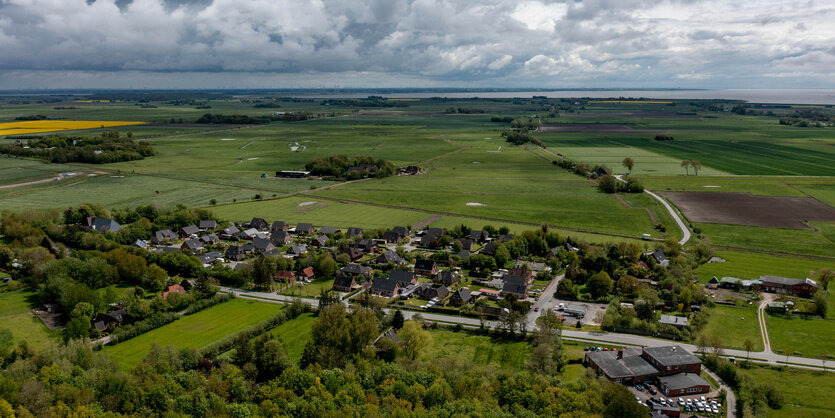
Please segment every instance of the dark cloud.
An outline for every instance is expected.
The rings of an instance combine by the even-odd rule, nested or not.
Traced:
[[[190,74],[193,82],[217,83],[221,80],[262,83],[303,81],[312,85],[375,85],[379,83],[458,84],[487,86],[624,87],[728,87],[759,82],[766,84],[801,73],[810,87],[835,86],[835,64],[831,48],[835,41],[835,10],[825,1],[761,0],[741,3],[712,0],[577,0],[555,1],[529,0],[367,0],[361,1],[317,0],[0,0],[0,88],[39,86],[29,74],[46,75],[54,80],[88,82],[95,76],[109,80],[182,80],[174,74]]]

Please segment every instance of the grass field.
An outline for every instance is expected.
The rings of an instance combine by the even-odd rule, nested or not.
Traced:
[[[282,309],[281,305],[239,299],[235,299],[182,318],[171,323],[116,345],[105,347],[103,351],[116,361],[120,366],[126,369],[138,363],[148,354],[153,343],[163,346],[173,346],[179,348],[201,348],[224,337],[268,318]]]
[[[49,331],[41,320],[32,314],[31,309],[31,305],[29,299],[35,294],[31,292],[20,290],[19,291],[0,293],[0,328],[4,328],[11,331],[15,343],[25,340],[31,347],[40,348],[44,346],[48,341],[52,341],[56,342],[60,341],[61,335],[60,331]]]
[[[835,417],[835,405],[832,401],[832,395],[835,391],[835,373],[827,372],[816,372],[790,368],[779,370],[756,366],[750,369],[742,369],[743,373],[752,377],[759,382],[772,382],[777,385],[784,397],[784,404],[782,408],[768,410],[768,416],[779,418],[804,418]]]
[[[53,120],[40,120],[36,121],[20,121],[16,122],[0,123],[0,136],[11,135],[42,133],[64,131],[71,131],[98,128],[108,128],[142,124],[145,122],[109,121],[97,121],[93,120],[89,121]]]
[[[735,277],[743,279],[758,278],[763,275],[771,275],[795,278],[813,277],[809,274],[823,268],[835,268],[835,261],[830,261],[811,258],[797,257],[738,251],[719,250],[715,252],[715,256],[725,259],[725,262],[705,264],[698,267],[695,271],[701,282],[705,283],[712,277]]]
[[[754,351],[761,351],[764,349],[757,319],[757,313],[756,306],[747,308],[717,305],[709,309],[709,321],[702,330],[702,334],[707,335],[718,336],[724,348],[744,350],[744,343],[747,338],[754,343]]]
[[[815,318],[809,319],[794,317],[790,319],[783,316],[767,315],[767,327],[773,352],[808,357],[835,359],[835,341],[832,337],[835,333],[835,320]]]
[[[270,334],[279,336],[287,351],[289,357],[292,362],[297,363],[301,357],[305,346],[311,337],[312,327],[316,319],[313,313],[305,313],[289,321],[288,321],[269,331]]]
[[[529,345],[525,342],[508,341],[493,339],[489,337],[445,330],[431,330],[432,341],[420,358],[425,361],[436,362],[442,359],[458,365],[472,364],[478,366],[490,366],[501,369],[520,369],[525,367],[530,351]]]
[[[282,291],[281,294],[291,296],[296,296],[308,298],[314,298],[321,294],[322,290],[330,290],[333,286],[334,278],[315,278],[312,282],[307,284],[297,283]]]

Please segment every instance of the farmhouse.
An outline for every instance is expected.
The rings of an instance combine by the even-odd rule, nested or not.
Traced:
[[[655,251],[651,254],[651,255],[657,263],[665,267],[669,265],[669,260],[667,260],[663,250],[659,249]]]
[[[252,242],[255,251],[264,255],[278,255],[278,251],[277,246],[273,245],[270,239],[262,238],[255,238]]]
[[[394,280],[401,284],[401,288],[418,282],[415,273],[401,270],[392,270],[389,276],[389,280]]]
[[[372,239],[361,239],[356,242],[355,248],[356,248],[364,252],[369,254],[373,253],[377,250],[377,246]]]
[[[309,176],[310,172],[306,171],[297,171],[286,170],[282,171],[276,171],[276,177],[285,178],[305,178]]]
[[[338,234],[342,233],[342,229],[335,227],[324,226],[319,229],[319,233],[324,234]]]
[[[422,299],[429,300],[436,298],[440,300],[444,299],[448,296],[450,292],[448,288],[444,286],[435,287],[428,283],[424,283],[419,285],[416,291],[417,296]]]
[[[216,234],[212,233],[213,234],[208,234],[201,237],[200,236],[200,241],[207,245],[216,245],[220,242],[219,238]]]
[[[528,288],[527,280],[522,276],[506,275],[504,278],[501,293],[503,297],[513,294],[519,299],[523,299],[527,298]]]
[[[471,251],[473,250],[474,244],[473,240],[469,239],[458,239],[457,242],[459,242],[462,248],[462,250]]]
[[[183,238],[187,238],[193,235],[197,235],[200,231],[199,227],[195,225],[189,225],[184,227],[183,227],[178,231],[178,235]]]
[[[160,230],[156,231],[149,241],[155,245],[159,245],[167,241],[175,240],[180,237],[175,233],[169,229]]]
[[[235,225],[222,229],[220,236],[224,239],[237,239],[238,234],[239,236],[240,231]]]
[[[345,266],[340,270],[344,275],[353,277],[358,276],[362,276],[368,278],[370,278],[373,272],[372,268],[355,263],[352,263]]]
[[[321,248],[327,246],[329,239],[326,235],[319,235],[321,236],[314,237],[311,241],[311,246]]]
[[[797,279],[766,275],[760,277],[762,291],[772,293],[776,293],[794,295],[809,298],[817,292],[819,285],[814,281],[810,279]]]
[[[434,276],[437,272],[437,265],[435,261],[431,260],[417,260],[415,263],[414,271],[416,275],[417,274],[428,276]]]
[[[341,252],[348,255],[351,261],[355,261],[363,257],[364,254],[360,249],[352,247],[349,247],[344,250]]]
[[[483,242],[489,239],[489,233],[486,231],[480,230],[482,231],[471,231],[468,237],[469,239],[474,241],[477,242]]]
[[[188,239],[181,245],[181,249],[186,250],[193,252],[199,252],[203,250],[203,244],[201,240],[197,239]]]
[[[121,325],[124,321],[127,313],[125,308],[121,308],[104,314],[98,314],[93,321],[95,327],[100,331],[111,328]]]
[[[670,376],[658,377],[659,387],[666,396],[675,396],[696,394],[701,393],[705,393],[710,391],[710,384],[698,375],[686,372]]]
[[[275,273],[274,277],[276,281],[284,283],[293,283],[296,281],[297,277],[295,273],[291,271],[284,270],[280,270]]]
[[[349,227],[347,230],[346,235],[350,238],[357,237],[361,238],[363,235],[363,230],[360,228],[353,227]]]
[[[313,267],[308,266],[300,272],[299,277],[307,281],[309,281],[313,280],[315,276]]]
[[[240,232],[239,237],[243,239],[250,240],[254,239],[254,238],[259,236],[259,233],[257,229],[253,228],[250,228]]]

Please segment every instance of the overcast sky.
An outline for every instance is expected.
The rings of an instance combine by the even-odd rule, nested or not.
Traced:
[[[0,89],[39,88],[217,88],[396,87],[697,88],[835,88],[835,0],[668,0],[585,0],[581,1],[435,0],[0,0]]]

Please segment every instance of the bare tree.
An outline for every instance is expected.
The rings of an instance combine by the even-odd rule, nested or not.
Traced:
[[[683,160],[681,163],[681,167],[685,168],[687,176],[688,174],[689,176],[689,169],[691,162],[688,160]]]
[[[749,338],[746,338],[743,344],[744,347],[747,352],[747,361],[750,361],[750,352],[754,349],[754,345],[753,341]]]
[[[690,164],[694,170],[696,176],[697,174],[698,176],[698,170],[702,167],[699,161],[693,160],[690,163]]]

